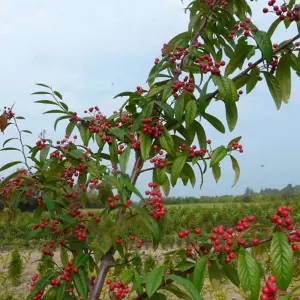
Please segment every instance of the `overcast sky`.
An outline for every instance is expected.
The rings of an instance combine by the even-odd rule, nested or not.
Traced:
[[[51,85],[62,93],[71,110],[80,112],[92,105],[98,105],[104,113],[108,114],[119,107],[123,98],[112,99],[119,92],[135,89],[137,85],[146,86],[147,73],[152,66],[155,57],[159,56],[162,45],[175,35],[187,29],[188,16],[184,14],[183,9],[188,2],[182,4],[180,0],[89,0],[84,2],[76,0],[53,1],[39,0],[22,1],[12,0],[8,1],[0,0],[0,100],[1,107],[16,102],[15,109],[16,114],[25,116],[26,120],[21,123],[22,128],[32,130],[33,136],[26,136],[26,142],[33,144],[42,130],[47,129],[47,137],[51,137],[55,140],[63,137],[65,124],[61,123],[56,133],[53,129],[54,115],[41,115],[47,107],[33,103],[35,98],[29,95],[36,90],[35,83],[40,82]],[[206,175],[203,189],[199,189],[199,179],[194,189],[180,185],[172,190],[171,195],[186,196],[241,194],[248,185],[258,192],[261,188],[272,187],[281,188],[288,184],[300,184],[300,162],[299,158],[300,136],[299,132],[300,120],[299,78],[294,75],[291,101],[278,112],[264,83],[260,83],[251,95],[243,95],[238,105],[239,111],[239,119],[234,133],[220,134],[210,126],[206,126],[208,136],[213,142],[213,146],[226,145],[232,138],[241,135],[245,153],[237,156],[241,169],[241,176],[237,185],[232,189],[233,173],[229,159],[221,163],[222,177],[217,185],[213,179],[210,170]],[[252,4],[255,17],[253,21],[263,30],[267,30],[266,25],[273,18],[260,13],[264,2]],[[0,157],[0,166],[18,157],[17,152],[1,152]],[[223,106],[217,103],[209,110],[225,122]],[[295,29],[289,30],[289,37],[281,27],[274,43],[292,36]],[[142,190],[146,189],[150,176],[142,175],[137,186]],[[16,133],[11,130],[0,136],[0,143]]]

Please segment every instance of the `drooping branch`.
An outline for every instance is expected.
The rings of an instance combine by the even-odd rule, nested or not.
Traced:
[[[273,239],[273,236],[269,236],[271,237],[268,237],[259,241],[259,242],[254,245],[253,243],[248,243],[243,246],[245,249],[249,248],[262,244],[269,242]],[[181,277],[185,277],[190,274],[193,273],[194,269],[194,267],[192,267],[185,271],[179,272],[181,271],[176,271],[172,273]],[[159,288],[157,289],[161,289],[170,284],[174,281],[170,279],[168,279],[161,283],[161,284]],[[137,300],[141,300],[149,298],[148,297],[147,293],[145,292],[135,298],[133,299]],[[295,230],[286,232],[286,235],[294,235],[298,229]],[[172,272],[168,273],[171,274],[171,273]]]
[[[265,59],[261,58],[259,59],[253,63],[247,68],[231,79],[234,81],[235,81],[243,76],[248,74],[248,72],[258,65],[263,62],[263,60]],[[281,51],[285,49],[296,40],[300,38],[300,33],[298,33],[298,34],[289,40],[284,43],[273,52],[274,55],[280,53]],[[213,93],[212,92],[208,98],[208,100],[214,99],[213,98],[218,94],[218,90],[215,90]]]
[[[32,175],[33,175],[31,171],[31,169],[28,163],[28,162],[25,152],[25,148],[22,138],[22,133],[20,129],[19,128],[16,118],[14,116],[14,124],[18,132],[19,137],[18,139],[21,145],[21,151],[24,159],[24,163],[27,168],[29,173]]]

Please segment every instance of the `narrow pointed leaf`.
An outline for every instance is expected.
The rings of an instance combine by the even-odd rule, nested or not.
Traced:
[[[237,183],[240,175],[240,168],[237,160],[231,155],[230,156],[232,163],[232,167],[235,172],[235,176],[233,185],[232,187]]]
[[[273,270],[272,274],[276,276],[277,280],[276,279],[276,284],[279,289],[283,290],[287,289],[292,279],[293,273],[293,251],[290,244],[289,244],[287,236],[281,231],[276,231],[272,239],[270,253]]]

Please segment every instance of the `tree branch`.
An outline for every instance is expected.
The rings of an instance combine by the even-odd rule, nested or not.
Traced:
[[[254,243],[249,243],[243,246],[245,249],[256,246],[263,243],[270,242],[273,238],[273,236],[271,236],[264,239],[260,240],[258,244],[254,245],[252,244]],[[185,277],[189,274],[193,273],[194,269],[194,267],[182,272],[174,272],[172,273],[181,277]],[[158,289],[164,288],[164,287],[173,282],[173,280],[169,279],[165,280],[167,281],[162,282]],[[134,298],[134,300],[139,300],[146,299],[148,296],[146,292],[145,292],[138,296],[139,297]],[[291,235],[295,234],[298,229],[292,231],[286,232],[286,235]]]
[[[115,252],[115,251],[114,247],[111,247],[108,252],[104,255],[101,261],[101,264],[98,272],[96,281],[92,290],[89,297],[89,300],[98,300],[102,291],[105,279],[110,268],[114,265],[113,262],[113,256]],[[131,183],[134,185],[136,182],[141,170],[143,166],[143,161],[140,154],[136,152],[136,157],[134,166],[132,171],[131,178]],[[117,214],[116,221],[121,217],[123,208],[120,208]]]
[[[27,168],[29,173],[32,175],[33,175],[31,171],[31,169],[28,163],[27,158],[25,152],[25,148],[23,143],[21,130],[19,129],[16,118],[14,117],[13,116],[14,120],[14,124],[17,130],[19,135],[19,139],[18,139],[20,142],[21,146],[21,150],[24,160],[24,164],[25,164]]]
[[[265,59],[261,58],[260,58],[250,66],[240,73],[231,79],[234,81],[240,78],[245,75],[250,71],[256,66],[260,64]],[[283,50],[292,43],[299,38],[300,38],[300,33],[298,33],[298,34],[276,49],[273,53],[273,54],[277,54]],[[215,97],[218,93],[218,89],[209,95],[208,100],[210,100]]]

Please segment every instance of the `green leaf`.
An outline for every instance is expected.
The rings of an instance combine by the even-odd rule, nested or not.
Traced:
[[[61,282],[60,286],[56,289],[56,299],[54,300],[64,300],[64,293],[65,291],[66,283],[65,281],[61,281]]]
[[[74,265],[79,268],[79,267],[84,266],[88,263],[89,257],[90,256],[86,254],[84,253],[80,255],[75,258]]]
[[[168,197],[168,196],[170,192],[170,182],[168,177],[166,175],[166,179],[163,185],[162,186],[163,191],[166,197]]]
[[[51,95],[51,93],[42,91],[37,91],[39,92],[35,92],[30,95],[45,95],[46,94]]]
[[[202,298],[198,290],[193,284],[192,282],[187,279],[181,277],[176,275],[171,274],[171,275],[166,276],[178,284],[183,287],[192,298],[194,300],[202,300]]]
[[[165,171],[165,169],[163,168],[155,168],[156,176],[156,180],[159,185],[163,185],[165,182],[167,178]]]
[[[45,87],[51,89],[51,87],[45,84],[40,83],[36,83],[36,85]]]
[[[279,110],[282,102],[282,92],[280,86],[276,77],[271,74],[267,72],[263,72],[264,75],[270,92],[272,96],[274,101],[277,108],[277,110]]]
[[[231,133],[234,129],[236,125],[238,118],[238,112],[237,108],[236,103],[232,102],[234,103],[225,103],[226,113],[226,117],[228,125],[230,131]]]
[[[238,181],[240,174],[240,168],[237,160],[231,155],[230,156],[232,163],[232,167],[235,172],[235,176],[233,186],[231,187],[235,186]]]
[[[172,107],[168,104],[160,101],[155,101],[155,102],[165,113],[166,117],[172,120],[174,115],[174,111]]]
[[[5,147],[7,148],[2,148],[0,151],[22,151],[20,149],[12,147]]]
[[[83,141],[85,147],[86,146],[87,148],[90,139],[91,137],[91,132],[89,130],[88,126],[86,125],[87,124],[81,123],[79,127],[78,127],[82,141]]]
[[[257,300],[259,295],[260,287],[260,268],[258,264],[255,259],[251,256],[249,252],[243,248],[240,248],[238,258],[238,275],[244,292],[249,292],[250,290],[250,296],[249,300]]]
[[[176,152],[175,151],[175,147],[174,142],[172,138],[167,129],[163,126],[162,127],[162,134],[159,138],[159,140],[161,148],[165,150],[170,155],[174,157]]]
[[[203,256],[199,258],[196,264],[193,272],[192,281],[194,285],[199,291],[199,293],[202,289],[204,283],[205,277],[205,273],[207,265],[207,256]]]
[[[27,300],[31,300],[36,295],[38,291],[45,287],[48,283],[51,277],[53,277],[54,273],[52,270],[51,272],[50,272],[46,274],[37,281],[34,288],[29,295],[28,294]]]
[[[62,96],[58,91],[54,91],[54,93],[61,101],[63,97]]]
[[[124,130],[116,127],[112,127],[110,130],[111,133],[117,137],[120,141],[124,141],[124,138],[125,134]]]
[[[0,173],[1,172],[9,168],[18,164],[22,163],[22,161],[15,161],[11,162],[2,166],[0,169]]]
[[[247,81],[246,89],[246,93],[249,94],[255,87],[258,81],[260,73],[260,69],[258,67],[254,67],[250,72],[249,75],[250,77],[248,83]]]
[[[215,179],[216,183],[218,182],[221,176],[221,170],[219,164],[215,165],[212,167],[212,172]]]
[[[34,101],[34,103],[45,104],[47,104],[59,106],[56,102],[49,100],[36,100],[38,101]]]
[[[110,159],[113,164],[117,164],[118,162],[118,152],[116,138],[114,138],[113,137],[111,145],[110,143],[109,146],[109,151]]]
[[[186,126],[188,129],[193,122],[197,114],[197,105],[195,101],[196,100],[189,100],[186,105],[185,110],[185,120]]]
[[[277,280],[276,279],[276,284],[279,289],[283,290],[287,289],[292,279],[293,273],[293,251],[290,244],[289,244],[287,236],[281,231],[276,231],[274,234],[272,239],[270,252],[272,267],[273,265],[273,270],[272,274],[276,276]]]
[[[271,25],[268,30],[267,33],[267,34],[269,37],[270,39],[277,28],[278,26],[281,22],[280,18],[277,18]]]
[[[27,133],[32,134],[32,132],[28,130],[23,130],[21,131]]]
[[[69,123],[66,128],[66,133],[65,135],[70,137],[77,123],[77,121],[76,120],[69,122]]]
[[[56,131],[57,126],[60,121],[63,120],[68,119],[71,117],[68,115],[66,116],[62,116],[56,119],[55,123],[54,124],[54,130]]]
[[[48,197],[44,197],[43,201],[47,208],[50,213],[51,218],[55,217],[54,216],[55,203],[54,200]]]
[[[291,70],[290,66],[291,64],[290,60],[290,56],[287,54],[281,57],[278,64],[276,71],[276,78],[278,82],[280,88],[282,92],[282,99],[286,104],[290,98],[291,90]]]
[[[218,88],[218,93],[221,99],[223,99],[225,103],[229,104],[234,102],[238,99],[238,95],[236,87],[234,83],[230,78],[226,77],[213,75],[212,77],[215,84]]]
[[[165,286],[164,289],[172,293],[179,299],[189,300],[191,299],[187,294],[180,290],[177,286],[172,284],[169,284]]]
[[[152,142],[152,138],[147,134],[143,134],[141,140],[140,149],[141,147],[141,154],[144,161],[146,161],[148,159],[151,148]]]
[[[88,280],[86,276],[84,271],[81,269],[79,269],[79,272],[74,274],[73,276],[76,289],[79,295],[85,300],[87,299],[88,295]]]
[[[182,175],[187,176],[190,181],[190,182],[193,188],[195,186],[196,180],[195,174],[193,168],[189,165],[191,164],[186,163],[183,168],[182,171]]]
[[[44,114],[50,114],[55,113],[66,114],[66,112],[62,110],[50,110],[43,113]]]
[[[203,113],[203,117],[216,129],[220,132],[223,133],[225,133],[225,128],[221,121],[215,117],[209,114],[205,113],[204,115]]]
[[[218,289],[220,285],[222,277],[222,270],[216,260],[212,260],[210,261],[210,265],[208,268],[209,277],[211,284],[214,289]]]
[[[61,107],[62,106],[64,110],[68,111],[69,109],[66,103],[62,102],[60,102]]]
[[[236,45],[234,53],[226,67],[225,72],[225,76],[229,76],[231,74],[238,68],[240,68],[241,69],[247,56],[251,50],[252,50],[253,46],[248,45],[245,37],[243,37],[239,39],[237,45]]]
[[[240,286],[240,282],[237,271],[233,266],[232,263],[226,263],[224,258],[221,262],[223,270],[224,273],[235,286],[239,288]]]
[[[171,182],[172,186],[175,186],[176,183],[178,178],[179,177],[182,170],[185,164],[188,157],[188,155],[187,153],[183,153],[183,155],[178,156],[174,161],[172,165],[171,176]]]
[[[43,165],[44,166],[46,160],[51,147],[51,145],[50,144],[46,144],[40,152],[40,164],[43,169]]]
[[[18,138],[10,138],[6,140],[5,140],[3,144],[3,147],[8,143],[13,140],[18,140]]]
[[[119,158],[120,168],[123,173],[127,173],[126,172],[127,165],[130,157],[131,148],[127,146],[123,151],[120,156]]]
[[[60,257],[61,263],[64,265],[62,266],[67,266],[69,259],[67,250],[62,246],[61,245],[60,252]]]
[[[216,148],[213,151],[210,163],[211,168],[214,165],[218,164],[227,154],[227,150],[224,146],[220,146]]]
[[[177,121],[181,121],[182,119],[183,114],[184,110],[185,103],[184,98],[185,97],[181,94],[175,101],[174,109],[175,115],[175,117]]]
[[[159,287],[162,281],[166,267],[165,266],[161,266],[151,271],[153,272],[148,273],[146,277],[146,283],[145,281],[146,287],[146,292],[149,297],[151,297],[156,291]]]
[[[126,97],[124,96],[130,97],[134,95],[134,93],[132,92],[124,92],[120,93],[115,96],[114,95],[114,99],[120,97]]]
[[[183,32],[179,34],[174,37],[167,43],[168,45],[164,52],[167,56],[169,53],[174,51],[176,45],[178,45],[183,41],[188,41],[190,38],[190,32],[186,31],[188,32]]]
[[[262,53],[263,58],[267,61],[268,65],[271,62],[272,56],[273,55],[272,44],[270,37],[266,32],[262,31],[257,31],[259,32],[252,32],[254,38],[256,42]]]
[[[156,221],[151,217],[146,209],[134,204],[132,206],[134,207],[137,212],[141,215],[141,219],[151,232],[152,233],[153,243],[153,247],[156,248],[158,246],[161,236],[160,228],[159,227],[157,221]]]
[[[194,121],[192,125],[195,128],[199,144],[201,148],[207,148],[207,140],[205,131],[203,127],[199,122],[195,121]]]

